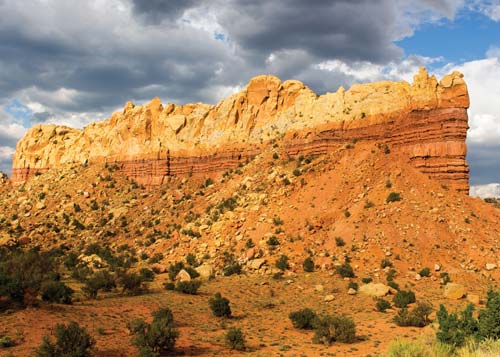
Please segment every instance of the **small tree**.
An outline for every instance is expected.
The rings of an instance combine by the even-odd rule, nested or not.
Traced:
[[[57,303],[66,304],[72,304],[72,297],[74,290],[69,287],[65,284],[59,281],[48,281],[43,283],[41,288],[42,298],[43,301],[53,302]]]
[[[405,326],[424,327],[430,323],[429,316],[432,311],[432,305],[423,302],[416,305],[411,311],[406,308],[401,309],[398,313],[394,318],[395,323],[399,326]]]
[[[464,345],[468,337],[473,336],[478,337],[479,327],[477,320],[473,317],[474,305],[470,303],[461,313],[460,317],[455,313],[448,313],[444,305],[440,305],[440,308],[437,313],[437,318],[439,325],[439,329],[436,335],[438,341],[456,347],[460,347]]]
[[[220,293],[216,293],[209,301],[209,304],[212,311],[215,316],[220,317],[230,317],[231,315],[231,309],[229,304],[229,300],[226,298],[222,297]]]
[[[298,329],[313,329],[314,327],[313,323],[314,321],[317,317],[316,313],[312,310],[308,308],[304,308],[306,309],[296,311],[289,314],[289,317],[292,322],[293,326]]]
[[[403,308],[407,307],[408,304],[414,303],[416,302],[416,298],[414,292],[411,291],[399,290],[393,298],[393,302],[395,306],[399,308]]]
[[[72,357],[83,357],[90,356],[92,348],[95,344],[95,340],[87,333],[85,329],[81,327],[75,322],[71,322],[67,325],[61,324],[57,324],[55,330],[56,342],[52,342],[48,336],[43,336],[43,342],[36,351],[36,355],[40,357],[69,356]]]
[[[303,268],[305,272],[313,272],[315,267],[314,264],[314,262],[311,257],[307,257],[304,261],[303,264]]]
[[[239,328],[231,327],[228,331],[225,337],[226,342],[228,346],[232,349],[237,349],[235,350],[243,351],[245,348],[245,340],[244,335],[241,329]]]
[[[140,349],[142,355],[156,355],[159,353],[171,351],[174,347],[179,334],[178,330],[175,328],[173,315],[170,309],[166,308],[161,308],[153,313],[153,320],[151,324],[147,324],[143,319],[132,320],[129,324],[129,329],[134,336],[132,343]]]
[[[329,345],[334,342],[351,343],[355,341],[356,335],[355,323],[351,318],[344,316],[339,316],[326,315],[314,319],[314,324],[315,334],[312,342],[318,343],[322,343]]]
[[[500,339],[500,292],[490,290],[487,294],[486,308],[480,311],[478,319],[479,321],[479,333],[482,339],[483,338]]]

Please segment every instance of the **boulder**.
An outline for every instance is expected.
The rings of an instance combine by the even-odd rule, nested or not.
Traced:
[[[382,297],[388,294],[390,290],[390,287],[384,284],[380,283],[369,283],[364,285],[363,285],[359,288],[359,292],[372,297]]]
[[[214,270],[212,266],[206,263],[201,265],[194,269],[200,274],[200,278],[206,280],[207,280],[211,279],[214,275]]]
[[[335,299],[334,295],[327,295],[324,297],[324,301],[326,302],[330,302],[334,300]]]
[[[183,270],[180,270],[175,279],[177,281],[183,282],[192,280],[191,279],[191,277],[189,274],[186,270],[182,269]]]
[[[265,263],[266,265],[267,260],[263,258],[259,258],[261,259],[256,259],[250,260],[247,264],[247,265],[250,269],[257,270],[261,268]]]
[[[453,300],[457,300],[462,298],[465,294],[465,288],[463,285],[455,283],[447,283],[444,290],[444,296],[449,299]]]

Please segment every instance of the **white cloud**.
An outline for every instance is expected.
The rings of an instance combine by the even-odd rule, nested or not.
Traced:
[[[500,197],[500,183],[490,183],[492,184],[481,185],[471,186],[470,189],[470,196],[475,197],[487,198],[496,197]]]

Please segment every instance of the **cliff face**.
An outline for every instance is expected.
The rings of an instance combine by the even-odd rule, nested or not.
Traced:
[[[129,101],[122,112],[114,113],[109,120],[93,123],[81,130],[51,125],[34,126],[17,144],[12,173],[12,182],[18,184],[35,174],[65,163],[106,162],[114,163],[128,175],[142,183],[152,185],[160,184],[166,176],[220,171],[232,168],[262,152],[271,139],[283,138],[282,144],[291,156],[326,153],[354,140],[374,141],[405,153],[417,168],[451,187],[468,192],[468,166],[465,160],[466,151],[467,111],[469,100],[466,85],[460,73],[456,72],[446,76],[439,82],[422,68],[411,84],[404,82],[382,82],[353,86],[346,92],[342,87],[336,92],[318,96],[302,83],[297,81],[281,81],[273,76],[260,76],[253,78],[244,90],[225,99],[216,105],[190,104],[179,106],[173,104],[163,105],[157,97],[145,106],[135,106]]]

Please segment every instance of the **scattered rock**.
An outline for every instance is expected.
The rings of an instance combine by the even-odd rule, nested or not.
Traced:
[[[468,302],[473,303],[475,305],[479,305],[480,301],[479,295],[473,294],[467,294],[466,298]]]
[[[486,270],[489,271],[493,270],[497,268],[497,264],[491,263],[487,263],[485,266]]]
[[[380,283],[370,283],[368,284],[363,285],[359,288],[359,292],[372,297],[382,297],[388,294],[390,289],[390,287],[384,284]]]
[[[347,291],[348,295],[356,295],[357,293],[357,291],[355,289],[351,288],[349,288],[348,293]]]
[[[324,291],[324,286],[320,284],[319,284],[317,285],[316,285],[314,290],[317,292],[321,292],[320,293]]]
[[[434,266],[434,270],[436,271],[440,271],[441,270],[441,266],[439,264],[435,264]]]
[[[254,259],[249,261],[248,264],[247,264],[250,269],[257,270],[261,268],[265,263],[266,265],[267,260],[263,258],[259,258],[261,259]]]
[[[162,264],[156,263],[152,265],[151,264],[151,269],[157,274],[162,274],[166,272],[167,270],[166,266]]]
[[[182,269],[183,270],[180,270],[175,279],[177,281],[183,282],[192,280],[189,274],[186,270]]]
[[[453,300],[457,300],[462,298],[465,294],[465,288],[463,285],[455,283],[447,283],[444,290],[444,296],[449,299]]]
[[[200,274],[200,278],[206,280],[207,280],[211,279],[214,275],[214,270],[212,266],[206,263],[194,269]]]
[[[324,301],[326,302],[330,302],[334,300],[335,299],[334,295],[327,295],[324,297]]]

